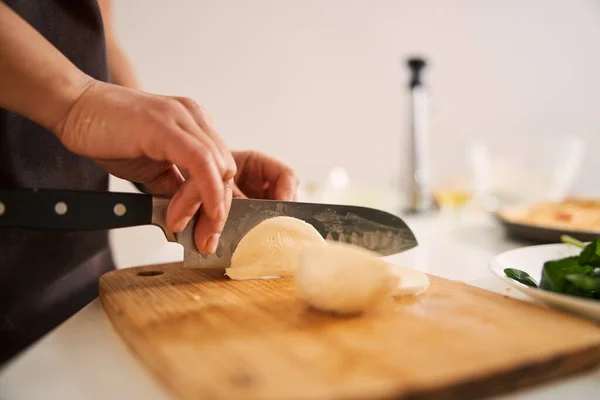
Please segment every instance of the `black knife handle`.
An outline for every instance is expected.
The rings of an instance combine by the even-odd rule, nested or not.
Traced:
[[[0,228],[16,228],[54,230],[101,230],[151,224],[152,220],[152,196],[143,194],[101,192],[53,190],[20,189],[16,190],[0,190]]]

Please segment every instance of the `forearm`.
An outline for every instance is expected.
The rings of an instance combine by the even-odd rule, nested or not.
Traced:
[[[136,76],[133,68],[125,52],[115,38],[107,37],[107,56],[109,65],[111,82],[118,85],[135,89],[141,89],[141,85]]]
[[[110,72],[110,76],[112,83],[122,86],[141,90],[141,86],[136,76],[133,68],[125,52],[121,46],[115,32],[113,21],[113,7],[112,0],[98,0],[103,22],[106,41],[107,56]]]
[[[0,107],[7,109],[24,116],[53,131],[57,125],[66,115],[77,99],[94,80],[81,71],[40,34],[5,4],[0,1]]]

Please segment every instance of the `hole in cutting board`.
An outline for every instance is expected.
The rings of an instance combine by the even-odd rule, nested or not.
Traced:
[[[162,271],[144,271],[137,273],[137,276],[146,277],[156,276],[161,275],[165,272]]]

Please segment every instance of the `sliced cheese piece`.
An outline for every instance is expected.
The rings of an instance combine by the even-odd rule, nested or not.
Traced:
[[[392,265],[391,268],[394,274],[399,278],[399,282],[397,286],[392,292],[392,296],[408,296],[421,294],[428,289],[430,282],[426,274],[418,270],[398,265]]]
[[[269,278],[288,275],[293,275],[296,269],[299,248],[306,243],[325,243],[324,239],[313,226],[299,219],[281,216],[268,219],[260,223],[248,232],[240,241],[233,255],[230,267],[226,269],[226,275],[233,279],[250,279]]]
[[[266,279],[273,279],[281,277],[281,276],[290,275],[290,273],[288,269],[265,267],[258,265],[253,265],[248,267],[234,268],[228,268],[224,271],[228,277],[234,280]]]
[[[306,245],[301,249],[296,274],[296,285],[299,296],[308,304],[314,308],[326,312],[343,315],[359,314],[375,306],[386,298],[397,288],[399,281],[398,277],[393,274],[388,263],[378,258],[376,254],[368,250],[351,245],[332,242],[328,244],[318,244]]]

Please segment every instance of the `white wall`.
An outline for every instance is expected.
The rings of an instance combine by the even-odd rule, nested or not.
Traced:
[[[233,148],[259,148],[285,159],[307,178],[318,177],[325,169],[338,164],[345,166],[357,178],[385,183],[394,175],[400,173],[398,159],[404,155],[400,143],[408,127],[406,84],[408,76],[401,58],[413,52],[424,54],[433,62],[425,77],[432,91],[432,149],[437,170],[460,169],[464,144],[480,136],[509,140],[512,146],[522,140],[542,140],[566,132],[584,135],[596,149],[600,143],[600,2],[596,0],[579,1],[561,0],[426,1],[318,0],[272,1],[258,0],[170,1],[116,1],[117,30],[146,88],[154,92],[188,95],[207,107],[216,119],[219,130]],[[581,183],[599,185],[590,159]]]
[[[402,174],[403,145],[408,127],[407,71],[403,59],[407,54],[421,53],[432,61],[424,77],[432,92],[432,153],[436,179],[466,172],[465,153],[468,143],[482,139],[493,142],[497,149],[507,149],[521,157],[561,134],[579,134],[587,140],[588,156],[576,187],[583,194],[600,194],[597,161],[591,157],[600,147],[600,0],[487,0],[437,1],[345,0],[235,0],[169,1],[147,0],[143,1],[115,1],[118,33],[145,87],[152,92],[190,96],[209,109],[216,121],[218,129],[232,148],[257,148],[282,158],[297,169],[304,180],[318,180],[334,165],[346,166],[352,178],[364,186],[385,185]]]

